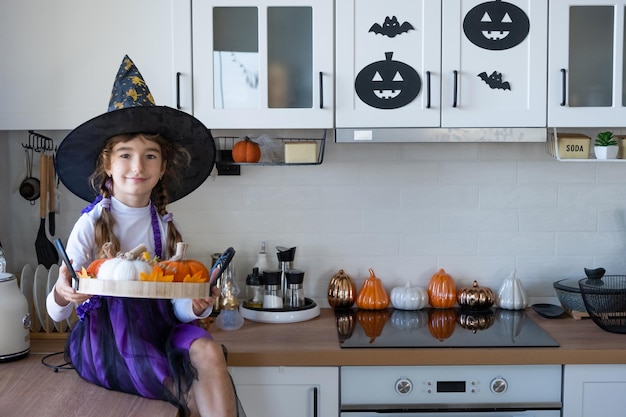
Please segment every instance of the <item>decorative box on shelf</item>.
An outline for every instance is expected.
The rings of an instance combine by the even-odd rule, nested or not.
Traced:
[[[585,134],[579,133],[561,133],[557,135],[556,133],[552,133],[549,135],[548,146],[549,153],[554,157],[558,159],[589,159],[591,144],[591,138]]]

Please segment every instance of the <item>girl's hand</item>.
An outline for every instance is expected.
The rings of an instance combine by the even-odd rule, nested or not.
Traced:
[[[92,296],[76,292],[71,284],[71,276],[69,270],[65,264],[62,264],[59,270],[59,275],[56,283],[54,287],[54,294],[55,300],[60,306],[64,306],[72,302],[80,304]]]
[[[196,316],[200,316],[210,307],[214,306],[216,302],[216,298],[220,296],[220,290],[216,287],[212,287],[212,294],[210,297],[193,299],[192,304],[193,311]]]

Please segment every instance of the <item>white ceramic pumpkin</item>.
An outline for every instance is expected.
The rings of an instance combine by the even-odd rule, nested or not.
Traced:
[[[97,277],[98,279],[116,281],[138,281],[142,272],[149,275],[154,267],[140,256],[146,249],[144,245],[139,245],[138,247],[129,252],[121,254],[114,258],[109,259],[101,264],[99,268]]]
[[[393,288],[390,294],[390,299],[392,304],[395,309],[404,310],[417,310],[422,309],[428,306],[428,291],[424,288],[411,286],[411,282],[407,282],[405,286]]]
[[[513,271],[507,279],[505,279],[500,288],[497,295],[497,306],[506,310],[521,310],[527,307],[528,304],[527,297],[520,280],[515,275],[515,271]]]

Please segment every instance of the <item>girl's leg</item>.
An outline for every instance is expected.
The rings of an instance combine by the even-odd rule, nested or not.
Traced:
[[[225,417],[237,417],[237,404],[233,386],[229,375],[223,350],[220,344],[208,338],[201,338],[195,340],[190,347],[190,359],[198,374],[198,379],[193,382],[191,389],[192,398],[189,405],[193,414],[197,413],[203,417],[210,417],[214,416]]]

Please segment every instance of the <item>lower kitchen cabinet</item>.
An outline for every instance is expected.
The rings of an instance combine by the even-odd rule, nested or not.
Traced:
[[[234,381],[239,398],[247,415],[258,417],[339,417],[339,372],[337,367],[231,367],[230,372]]]
[[[565,365],[564,370],[563,407],[563,417],[623,416],[626,409],[626,365]]]

